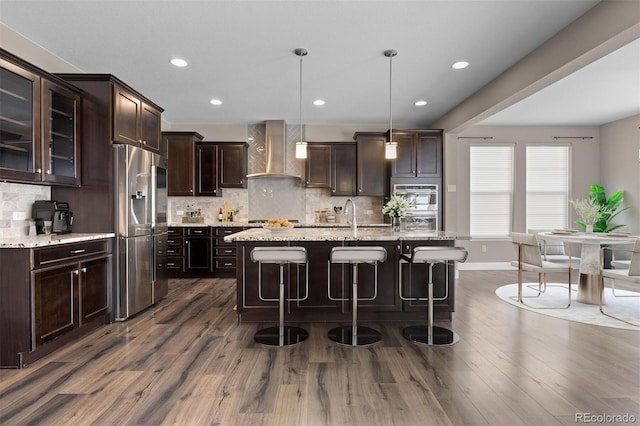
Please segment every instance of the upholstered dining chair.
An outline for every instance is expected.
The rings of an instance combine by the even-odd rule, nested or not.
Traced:
[[[636,239],[632,250],[625,249],[609,246],[601,248],[600,265],[600,286],[601,284],[599,303],[599,308],[601,313],[609,317],[640,328],[640,324],[618,317],[604,311],[603,308],[604,278],[612,279],[614,283],[617,280],[628,282],[638,286],[638,290],[640,290],[640,236]],[[609,250],[615,253],[620,253],[627,252],[630,254],[629,267],[626,269],[604,269],[604,262],[605,252]],[[640,296],[629,296],[631,297],[640,297]]]
[[[512,232],[511,237],[518,258],[510,264],[518,269],[518,295],[511,298],[529,307],[536,309],[556,309],[569,308],[571,305],[571,292],[572,270],[579,270],[579,265],[569,256],[568,262],[564,263],[556,263],[544,260],[538,239],[535,234],[531,234]],[[524,302],[524,299],[531,298],[537,298],[541,296],[546,288],[546,273],[568,273],[568,298],[566,306],[541,306],[539,307],[528,305]],[[538,273],[538,294],[535,296],[523,296],[523,272],[533,272]]]

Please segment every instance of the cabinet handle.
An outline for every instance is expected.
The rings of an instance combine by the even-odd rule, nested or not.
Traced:
[[[240,180],[240,184],[243,184],[243,180]]]
[[[73,274],[77,276],[79,276],[79,270],[73,270]]]
[[[88,272],[87,271],[86,267],[82,268],[81,267],[81,271],[84,273]]]
[[[42,169],[40,168],[39,168],[35,171],[38,173],[42,173]]]
[[[51,174],[51,170],[46,170],[46,174]]]
[[[83,253],[87,250],[83,249],[80,249],[76,250],[72,250],[71,249],[70,254],[78,254]]]
[[[186,241],[185,244],[189,244],[189,241]]]
[[[167,263],[167,266],[175,266],[175,263]]]
[[[167,240],[167,243],[171,244],[175,242],[174,240]]]
[[[231,266],[234,264],[230,263],[224,263],[224,266]]]
[[[194,191],[191,189],[188,191],[191,193]]]

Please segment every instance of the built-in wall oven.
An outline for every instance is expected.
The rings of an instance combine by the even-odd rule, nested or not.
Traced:
[[[406,197],[411,204],[409,213],[404,219],[404,225],[407,230],[440,230],[439,215],[439,188],[438,184],[432,183],[394,183],[392,187],[394,195],[402,196]]]

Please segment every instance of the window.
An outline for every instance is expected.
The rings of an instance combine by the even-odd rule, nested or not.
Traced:
[[[474,237],[508,237],[512,227],[514,167],[514,145],[509,145],[471,145],[470,150],[470,234]]]
[[[565,227],[568,225],[569,169],[569,146],[548,146],[532,145],[526,147],[526,229],[549,229]]]

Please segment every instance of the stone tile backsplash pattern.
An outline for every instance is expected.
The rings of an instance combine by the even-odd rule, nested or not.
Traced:
[[[27,235],[27,222],[23,219],[14,220],[14,212],[27,218],[30,218],[32,213],[32,206],[35,200],[47,200],[51,199],[51,191],[50,187],[34,185],[11,183],[0,183],[0,238],[4,237],[9,238],[18,237]]]

